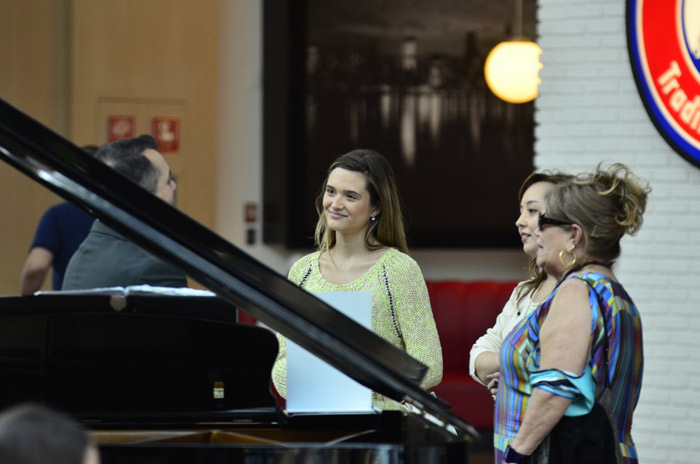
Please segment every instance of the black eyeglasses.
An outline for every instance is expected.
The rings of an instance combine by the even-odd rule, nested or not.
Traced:
[[[543,225],[565,226],[574,224],[571,222],[563,221],[547,217],[541,212],[539,212],[538,217],[538,226],[540,230],[543,230]]]

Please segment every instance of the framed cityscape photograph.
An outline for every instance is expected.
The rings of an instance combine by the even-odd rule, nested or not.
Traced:
[[[268,243],[282,243],[291,248],[311,248],[313,232],[317,217],[314,202],[331,162],[340,155],[357,148],[372,148],[387,157],[395,172],[406,219],[410,248],[443,248],[520,247],[514,224],[518,211],[518,188],[533,168],[534,142],[534,103],[512,104],[498,99],[487,87],[482,70],[488,52],[499,42],[513,38],[513,1],[452,0],[406,1],[357,0],[351,3],[338,0],[270,1],[265,1],[264,71],[264,240]],[[522,33],[535,39],[535,0],[523,1]]]

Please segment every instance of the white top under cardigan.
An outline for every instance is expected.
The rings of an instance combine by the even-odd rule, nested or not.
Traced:
[[[512,292],[502,311],[497,318],[494,326],[486,331],[473,345],[470,351],[469,370],[471,377],[481,384],[486,385],[477,377],[475,366],[476,359],[482,352],[491,352],[498,354],[504,339],[516,325],[523,319],[529,315],[538,307],[539,303],[532,301],[532,291],[525,295],[520,303],[517,302],[517,295],[520,288],[525,282],[520,282]]]

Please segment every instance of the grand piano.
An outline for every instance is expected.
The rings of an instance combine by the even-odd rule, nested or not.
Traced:
[[[135,242],[182,269],[214,295],[167,295],[135,292],[71,293],[0,298],[0,408],[31,400],[63,410],[87,427],[99,445],[103,463],[355,463],[467,463],[469,446],[479,435],[469,423],[452,413],[448,404],[420,389],[419,384],[426,371],[425,366],[269,268],[186,215],[117,174],[70,142],[0,99],[0,159],[85,210]],[[372,390],[413,406],[420,414],[391,411],[349,414],[291,413],[278,408],[270,387],[270,374],[277,350],[276,336],[266,328],[236,323],[236,309],[244,311]]]

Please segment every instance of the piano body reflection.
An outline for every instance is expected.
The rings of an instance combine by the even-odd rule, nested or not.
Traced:
[[[101,294],[56,294],[0,298],[0,408],[28,400],[46,403],[72,415],[90,429],[100,447],[103,463],[230,463],[345,462],[388,463],[467,462],[469,444],[479,436],[470,425],[450,411],[449,405],[422,390],[419,385],[427,367],[292,283],[176,209],[143,190],[10,105],[0,99],[0,159],[79,206],[141,246],[180,267],[216,296],[181,296]],[[393,411],[371,414],[290,414],[278,408],[270,389],[270,374],[277,351],[277,339],[268,329],[235,322],[238,307],[369,388],[428,413],[433,420],[426,420],[423,415]]]

